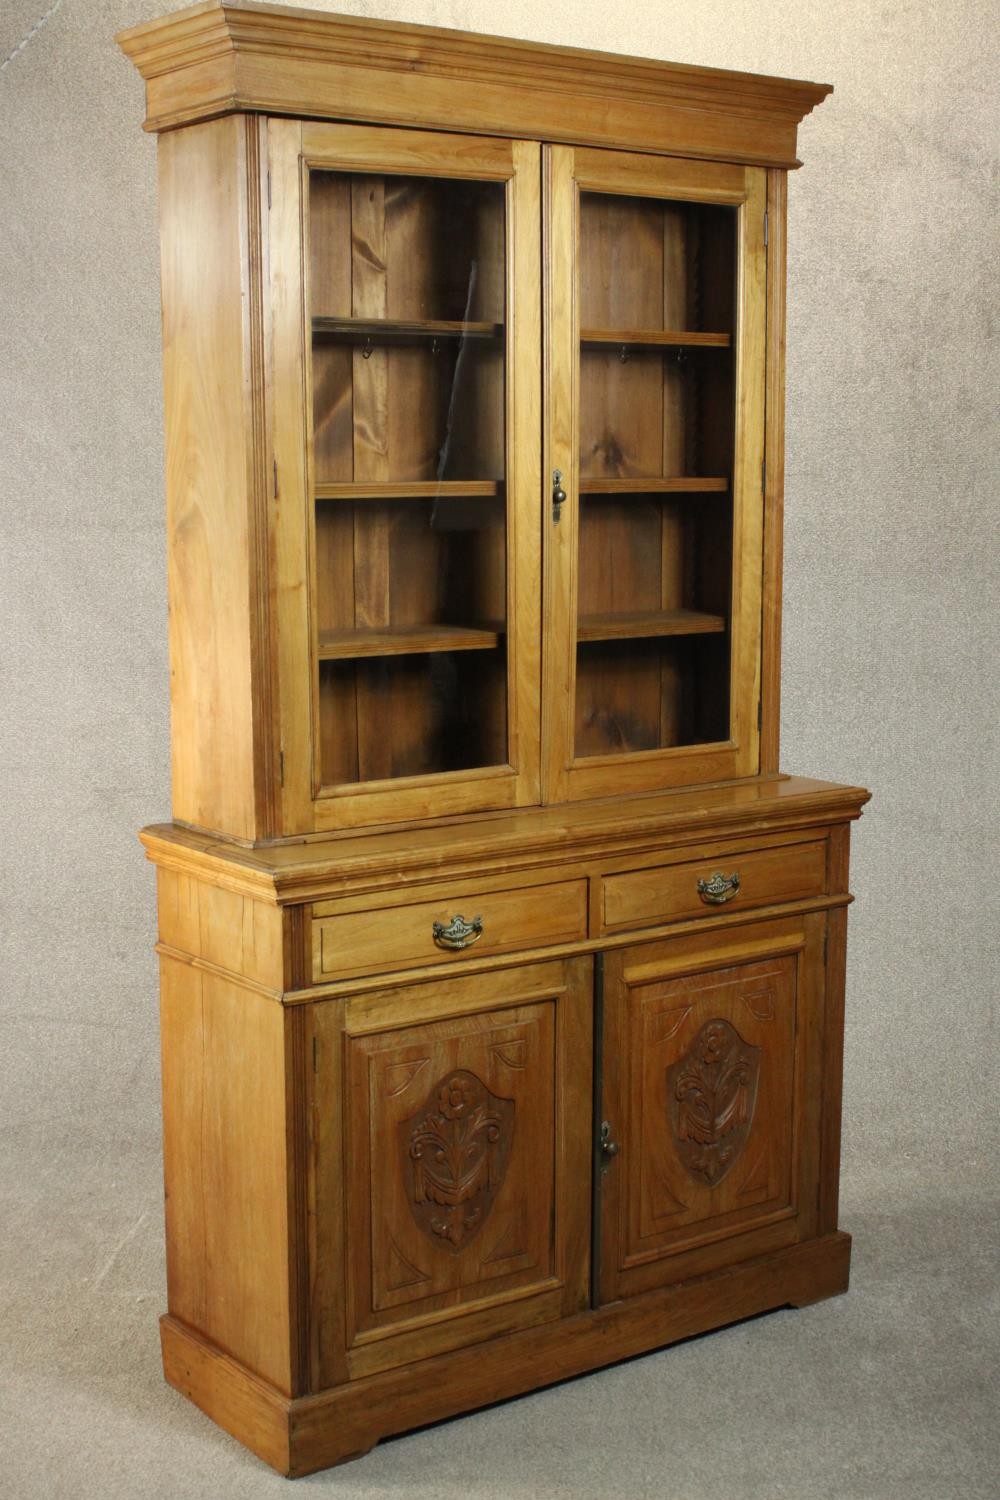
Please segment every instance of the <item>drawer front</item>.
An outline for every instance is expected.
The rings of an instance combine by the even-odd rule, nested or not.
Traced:
[[[317,982],[349,975],[387,971],[401,966],[430,964],[581,939],[587,937],[587,880],[581,879],[525,888],[479,893],[463,889],[448,898],[325,915],[314,919],[312,926],[313,978]]]
[[[603,888],[602,931],[611,932],[691,918],[822,894],[825,888],[826,844],[822,840],[738,853],[732,855],[626,872],[606,877]]]

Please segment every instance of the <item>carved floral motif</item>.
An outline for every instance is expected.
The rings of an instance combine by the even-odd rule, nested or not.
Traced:
[[[434,1085],[423,1107],[400,1125],[400,1140],[410,1206],[417,1224],[434,1243],[458,1252],[463,1249],[484,1225],[505,1177],[513,1138],[515,1100],[496,1097],[474,1073],[459,1069],[445,1075]]]
[[[756,1102],[761,1049],[747,1044],[729,1022],[718,1017],[703,1025],[685,1055],[667,1070],[667,1090],[671,1129],[678,1155],[687,1172],[697,1181],[715,1188],[744,1150],[752,1122]]]

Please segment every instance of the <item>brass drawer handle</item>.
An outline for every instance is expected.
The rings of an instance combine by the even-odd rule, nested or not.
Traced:
[[[471,946],[483,935],[483,920],[481,916],[474,917],[471,923],[467,922],[462,914],[457,914],[446,924],[434,921],[432,931],[435,944],[443,949],[458,950]]]
[[[697,879],[697,891],[703,902],[707,904],[720,905],[726,903],[740,891],[740,877],[736,871],[728,877],[716,871],[708,880]]]

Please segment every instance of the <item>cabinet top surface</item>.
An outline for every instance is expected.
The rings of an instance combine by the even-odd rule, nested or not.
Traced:
[[[238,0],[206,1],[120,32],[117,41],[147,81],[147,129],[158,130],[236,110],[432,125],[483,133],[527,135],[696,156],[793,166],[796,124],[832,90],[829,85],[464,32]],[[686,110],[673,133],[655,115]]]
[[[262,897],[284,901],[304,900],[341,882],[427,879],[435,874],[505,873],[531,865],[617,853],[629,854],[650,844],[679,844],[724,836],[743,837],[774,829],[831,823],[857,817],[871,794],[865,789],[798,777],[780,776],[654,794],[527,809],[517,812],[466,817],[436,825],[307,839],[252,849],[175,825],[152,825],[139,835],[153,862],[225,875],[232,884]]]

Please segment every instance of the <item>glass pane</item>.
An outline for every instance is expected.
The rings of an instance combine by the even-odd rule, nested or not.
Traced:
[[[504,763],[506,759],[505,248],[504,184],[315,171],[310,182],[310,233],[316,572],[322,783],[328,786]]]
[[[736,210],[730,207],[583,193],[580,211],[580,506],[575,745],[578,758],[726,740],[729,733],[730,614],[732,585]]]

